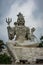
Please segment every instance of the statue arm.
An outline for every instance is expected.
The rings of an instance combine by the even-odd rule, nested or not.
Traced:
[[[12,27],[8,26],[7,28],[8,32],[8,36],[11,41],[14,37],[14,31]]]
[[[28,30],[28,39],[31,40],[30,30]]]
[[[31,40],[30,29],[28,27],[27,30],[26,35],[28,41],[28,39]]]

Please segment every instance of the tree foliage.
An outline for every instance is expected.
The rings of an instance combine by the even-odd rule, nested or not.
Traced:
[[[0,40],[0,53],[4,47],[4,43],[3,40]]]
[[[43,36],[41,36],[40,40],[43,40]]]
[[[12,63],[11,58],[11,57],[6,54],[1,54],[0,57],[0,64],[11,64]]]
[[[39,47],[43,47],[43,36],[41,36],[40,39],[41,43],[40,41]]]

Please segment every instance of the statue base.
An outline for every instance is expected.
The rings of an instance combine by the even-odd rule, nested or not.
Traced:
[[[20,60],[27,60],[29,62],[37,61],[36,60],[39,56],[41,59],[41,55],[43,58],[43,48],[36,48],[37,44],[38,43],[34,44],[36,43],[32,44],[34,43],[29,44],[28,45],[26,41],[23,42],[25,42],[25,46],[22,42],[22,44],[18,44],[18,46],[16,40],[15,42],[11,41],[9,41],[8,43],[7,41],[7,45],[9,52],[10,50],[10,53],[14,59],[15,61],[16,59],[15,63],[20,62]],[[15,45],[15,43],[16,43],[16,44]],[[27,44],[27,45],[26,46],[26,44]]]

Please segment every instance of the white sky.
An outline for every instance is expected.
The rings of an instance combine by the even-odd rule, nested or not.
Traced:
[[[17,21],[17,14],[20,12],[24,15],[24,18],[25,18],[25,25],[29,27],[32,28],[32,27],[35,27],[36,28],[35,34],[37,37],[40,37],[40,35],[43,35],[43,12],[41,12],[42,11],[40,7],[42,6],[40,5],[40,7],[39,7],[39,5],[37,5],[37,3],[39,4],[40,2],[39,0],[37,0],[37,3],[35,2],[35,0],[20,0],[18,1],[18,0],[15,1],[14,0],[7,0],[6,1],[4,0],[4,4],[2,4],[2,7],[3,9],[1,10],[3,14],[1,18],[2,18],[2,21],[4,21],[4,24],[2,24],[0,25],[0,30],[2,31],[0,33],[1,35],[0,35],[0,39],[6,40],[8,37],[7,37],[7,29],[6,29],[6,26],[7,24],[5,23],[5,18],[8,17],[12,18],[12,23],[11,23],[11,26],[15,26],[13,25],[14,22]],[[7,9],[7,11],[4,10],[4,8],[3,8],[5,6],[5,9],[6,7],[9,7],[9,9]],[[5,11],[5,14],[4,14],[4,11]],[[13,3],[11,2],[14,1]],[[2,38],[1,36],[3,36]],[[34,12],[36,12],[34,13]],[[37,16],[35,17],[35,16]],[[6,33],[5,32],[6,31]],[[12,4],[11,3],[12,3]],[[7,4],[7,5],[6,5]],[[5,5],[6,5],[6,6]],[[10,6],[10,7],[9,7]],[[2,11],[3,10],[3,11]],[[2,23],[2,22],[1,22]],[[6,38],[5,38],[6,37]]]

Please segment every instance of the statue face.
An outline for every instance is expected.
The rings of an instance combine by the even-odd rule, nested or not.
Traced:
[[[24,25],[25,21],[23,16],[20,12],[18,15],[18,20],[17,18],[18,25]]]

